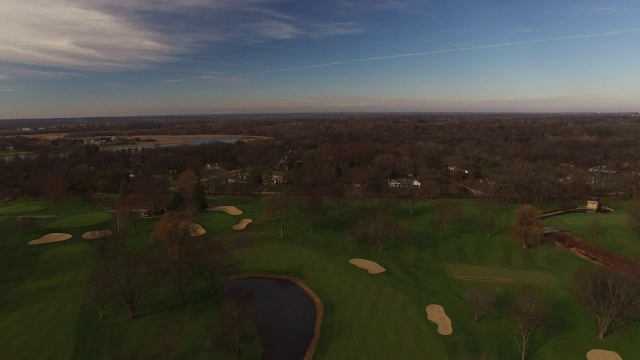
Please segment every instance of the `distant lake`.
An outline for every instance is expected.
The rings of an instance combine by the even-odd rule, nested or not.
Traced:
[[[203,144],[211,142],[234,143],[243,138],[241,137],[217,137],[213,136],[215,137],[194,137],[186,138],[176,137],[176,139],[181,139],[185,140],[185,143],[192,144]]]
[[[162,147],[171,147],[183,145],[199,145],[213,142],[230,143],[234,143],[245,138],[241,136],[201,136],[195,137],[181,136],[169,136],[160,138],[156,138],[152,136],[139,136],[143,139],[157,139],[160,141],[155,141],[143,142],[135,145],[117,146],[106,146],[100,148],[103,150],[116,151],[124,149]],[[168,138],[172,143],[166,143]]]
[[[303,359],[313,338],[316,319],[316,305],[312,298],[300,287],[292,281],[279,279],[249,278],[233,280],[226,283],[223,290],[225,296],[236,302],[244,301],[246,314],[254,324],[260,337],[263,350],[262,359],[269,360],[299,360]]]

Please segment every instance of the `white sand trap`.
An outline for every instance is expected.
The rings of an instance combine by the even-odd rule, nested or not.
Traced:
[[[386,271],[387,270],[375,262],[363,259],[352,259],[348,262],[358,267],[366,270],[371,274],[378,274]]]
[[[203,229],[201,225],[194,223],[190,223],[189,226],[189,235],[194,237],[204,235],[206,232],[204,228]],[[180,228],[183,228],[181,225]]]
[[[85,232],[82,236],[83,239],[98,239],[106,237],[112,235],[112,231],[107,229],[105,230],[100,230]]]
[[[622,360],[622,358],[615,352],[611,351],[594,349],[589,351],[586,356],[588,360]]]
[[[211,211],[220,211],[225,212],[231,215],[238,216],[243,214],[243,212],[239,209],[234,206],[218,206],[214,207],[211,207],[206,210]]]
[[[28,245],[35,245],[48,243],[64,241],[69,239],[73,236],[69,234],[59,233],[50,233],[39,238],[28,242]]]
[[[438,328],[437,330],[439,334],[444,335],[452,335],[452,327],[450,318],[446,314],[442,306],[435,304],[431,304],[426,307],[427,319],[437,324]]]
[[[233,230],[238,230],[236,231],[243,230],[244,230],[248,224],[252,223],[254,221],[251,219],[242,219],[241,221],[236,224],[232,226]]]

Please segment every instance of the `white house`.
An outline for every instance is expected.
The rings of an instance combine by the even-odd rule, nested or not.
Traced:
[[[409,179],[403,178],[405,179],[389,179],[388,182],[388,186],[391,188],[419,188],[421,187],[421,183],[416,179]]]

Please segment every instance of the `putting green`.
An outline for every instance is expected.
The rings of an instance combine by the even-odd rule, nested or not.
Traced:
[[[65,216],[47,225],[47,228],[74,228],[94,225],[103,223],[109,221],[111,218],[111,214],[107,212],[91,212],[87,213]]]
[[[517,270],[500,267],[480,266],[456,264],[448,264],[444,266],[446,272],[451,278],[462,280],[497,282],[520,282],[529,284],[544,285],[555,285],[559,282],[553,274],[543,271],[521,270]]]
[[[20,205],[5,207],[0,207],[0,215],[22,215],[40,211],[45,209],[45,205],[39,205],[34,204],[30,205]]]

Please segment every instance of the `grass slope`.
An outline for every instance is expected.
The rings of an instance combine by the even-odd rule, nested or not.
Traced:
[[[224,213],[202,213],[198,221],[208,232],[196,241],[226,243],[234,248],[231,256],[241,264],[240,273],[270,273],[297,276],[320,296],[326,308],[316,359],[368,358],[373,359],[472,359],[484,354],[493,359],[511,359],[519,357],[513,338],[513,328],[507,315],[508,299],[518,286],[529,283],[542,291],[552,310],[552,322],[533,339],[529,360],[584,358],[587,351],[594,348],[612,349],[628,360],[636,355],[635,340],[640,334],[639,327],[629,326],[598,342],[596,322],[575,299],[572,278],[577,269],[592,265],[550,244],[524,251],[506,238],[506,230],[512,220],[515,205],[503,208],[496,235],[488,239],[476,224],[477,208],[471,200],[455,201],[466,211],[464,216],[443,240],[432,225],[432,208],[437,201],[420,202],[411,217],[408,204],[401,204],[393,216],[404,225],[408,245],[394,244],[381,252],[372,245],[362,245],[350,252],[342,240],[351,226],[347,208],[327,200],[329,210],[326,223],[312,233],[304,216],[294,210],[281,239],[277,222],[263,216],[267,199],[241,199],[222,197],[210,201],[211,205],[236,205],[255,221],[244,231],[233,231],[230,227],[240,219]],[[62,203],[61,213],[71,213],[62,218],[15,220],[13,213],[0,216],[0,311],[2,317],[0,359],[151,359],[159,357],[158,328],[167,327],[175,340],[170,358],[206,359],[231,357],[218,351],[213,341],[220,304],[211,300],[204,288],[195,281],[189,292],[186,307],[178,306],[178,300],[169,283],[160,287],[161,303],[156,303],[155,292],[150,289],[143,299],[138,320],[130,321],[124,309],[115,301],[108,304],[103,321],[98,318],[97,310],[82,302],[96,262],[81,234],[85,231],[108,227],[110,214],[73,199]],[[507,283],[482,283],[497,293],[500,311],[476,324],[463,300],[465,291],[477,282],[453,279],[452,272],[490,276],[508,276],[515,281]],[[437,334],[435,325],[426,319],[425,306],[432,303],[442,304],[453,323],[453,333],[450,337]],[[127,248],[143,252],[163,251],[147,240],[154,220],[137,221],[136,235],[127,241]],[[25,242],[52,230],[71,233],[75,237],[67,242],[28,247]],[[374,276],[349,264],[350,258],[363,258],[378,262],[388,271]],[[620,243],[633,242],[629,230],[615,229],[603,222],[604,234],[616,234]],[[32,209],[39,214],[53,213],[48,203],[19,200],[15,205],[45,207]],[[572,225],[579,236],[585,225],[581,220]],[[258,346],[253,346],[248,358],[258,358]],[[376,201],[370,201],[363,213],[371,213]],[[622,227],[622,214],[618,226]]]

